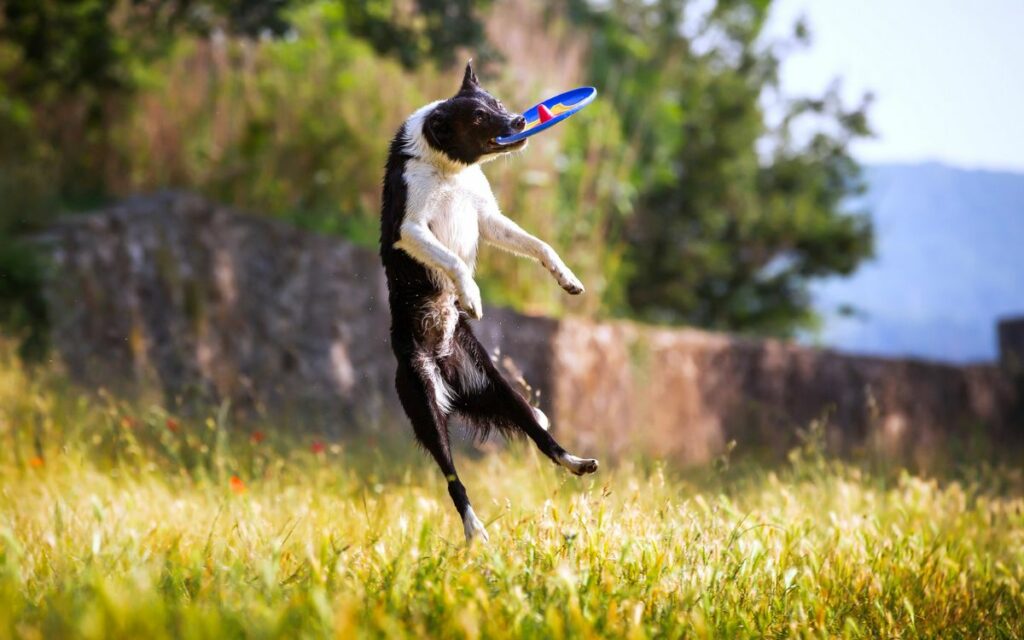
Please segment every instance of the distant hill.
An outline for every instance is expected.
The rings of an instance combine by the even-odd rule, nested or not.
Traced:
[[[869,188],[862,205],[872,211],[876,226],[876,260],[865,264],[849,279],[830,279],[815,288],[816,305],[826,318],[824,330],[812,340],[846,350],[887,355],[912,355],[932,359],[965,362],[996,359],[995,322],[1001,317],[1024,314],[1024,174],[965,170],[934,163],[907,165],[870,165],[865,172]],[[836,312],[848,303],[861,313],[846,318]]]

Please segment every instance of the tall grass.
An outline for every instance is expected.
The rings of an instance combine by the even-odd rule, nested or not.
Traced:
[[[10,356],[4,356],[0,375],[0,637],[341,637],[1020,637],[1024,632],[1024,504],[1020,470],[979,473],[944,482],[901,473],[873,474],[824,457],[812,440],[792,454],[789,465],[773,471],[747,462],[682,473],[654,460],[625,463],[587,479],[571,478],[521,445],[498,455],[460,455],[459,466],[479,514],[488,524],[491,543],[466,548],[441,478],[433,465],[411,447],[367,442],[320,442],[263,425],[234,425],[222,408],[190,417],[174,416],[155,404],[122,402],[104,394],[85,397],[49,373],[27,374]]]

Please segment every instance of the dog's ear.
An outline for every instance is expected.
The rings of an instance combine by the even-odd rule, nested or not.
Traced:
[[[448,140],[451,134],[451,127],[448,115],[443,106],[439,106],[432,111],[428,116],[425,122],[424,129],[424,133],[435,146],[440,146],[444,141]]]
[[[479,88],[479,83],[472,65],[472,60],[470,59],[467,63],[461,88],[460,87],[460,92],[471,92]]]

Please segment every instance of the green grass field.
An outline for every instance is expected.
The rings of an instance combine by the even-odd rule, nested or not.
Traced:
[[[0,638],[430,637],[1021,637],[1024,633],[1024,482],[1017,470],[961,469],[946,479],[930,480],[891,470],[874,471],[826,459],[812,440],[774,470],[745,461],[682,473],[653,461],[606,464],[595,477],[573,478],[520,445],[500,454],[460,458],[461,470],[480,517],[488,523],[491,543],[467,548],[438,471],[414,449],[285,437],[271,428],[247,432],[216,414],[190,419],[169,415],[157,406],[127,405],[103,396],[87,400],[50,378],[32,379],[7,357],[0,368]]]

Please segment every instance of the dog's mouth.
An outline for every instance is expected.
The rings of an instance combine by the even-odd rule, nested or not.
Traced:
[[[516,150],[522,148],[526,145],[527,140],[523,139],[510,144],[502,144],[497,141],[497,136],[488,140],[488,147],[492,153],[498,153]]]

